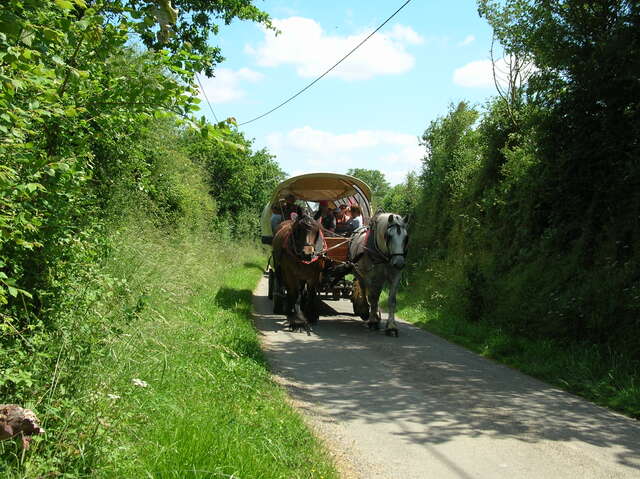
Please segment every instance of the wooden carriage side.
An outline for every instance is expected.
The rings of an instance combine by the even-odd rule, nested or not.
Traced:
[[[327,244],[327,255],[330,260],[341,263],[347,262],[348,258],[348,238],[341,237],[337,236],[326,236],[325,240]]]

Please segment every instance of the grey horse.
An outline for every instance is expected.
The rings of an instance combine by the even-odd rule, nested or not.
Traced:
[[[385,330],[387,334],[398,336],[398,329],[395,319],[396,297],[402,270],[405,264],[408,240],[407,223],[400,215],[392,213],[378,213],[371,219],[369,227],[358,230],[352,235],[349,245],[349,258],[352,264],[355,277],[352,299],[355,313],[361,316],[367,323],[370,328],[379,329],[381,318],[379,307],[379,298],[385,283],[389,283],[389,310]]]

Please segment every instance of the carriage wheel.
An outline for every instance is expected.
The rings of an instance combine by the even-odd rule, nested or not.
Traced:
[[[269,299],[273,299],[274,284],[275,276],[275,272],[270,267],[268,270],[268,297]]]
[[[274,274],[273,289],[273,314],[285,314],[286,310],[285,303],[285,299],[286,293],[284,289],[280,284],[278,280],[277,275]]]
[[[359,281],[355,280],[353,283],[353,291],[351,297],[352,304],[353,306],[354,314],[360,316],[362,320],[368,321],[370,314],[370,310],[368,302],[363,289],[361,286]]]
[[[333,296],[333,300],[339,300],[341,297],[341,289],[339,288],[334,288],[332,292]]]
[[[342,292],[342,297],[345,299],[351,299],[353,294],[353,282],[351,281],[345,281],[344,285],[341,292]]]

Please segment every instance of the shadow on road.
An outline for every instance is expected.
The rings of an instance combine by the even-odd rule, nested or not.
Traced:
[[[368,331],[359,318],[347,316],[326,304],[312,336],[285,332],[285,317],[270,314],[271,303],[265,296],[253,295],[256,327],[270,337],[267,347],[268,359],[277,373],[302,385],[298,392],[302,399],[325,406],[337,420],[377,423],[384,421],[392,424],[393,434],[404,441],[422,445],[442,444],[455,438],[487,436],[533,443],[544,441],[579,441],[596,447],[609,448],[619,464],[640,470],[640,423],[610,412],[501,365],[496,364],[408,324],[401,324],[399,339],[386,337],[382,333]]]

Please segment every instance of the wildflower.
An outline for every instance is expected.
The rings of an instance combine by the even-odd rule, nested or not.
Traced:
[[[141,387],[148,387],[148,383],[142,380],[137,378],[133,378],[132,381],[133,385]]]
[[[107,396],[109,399],[116,400],[121,398],[121,396],[114,394],[107,394]]]

